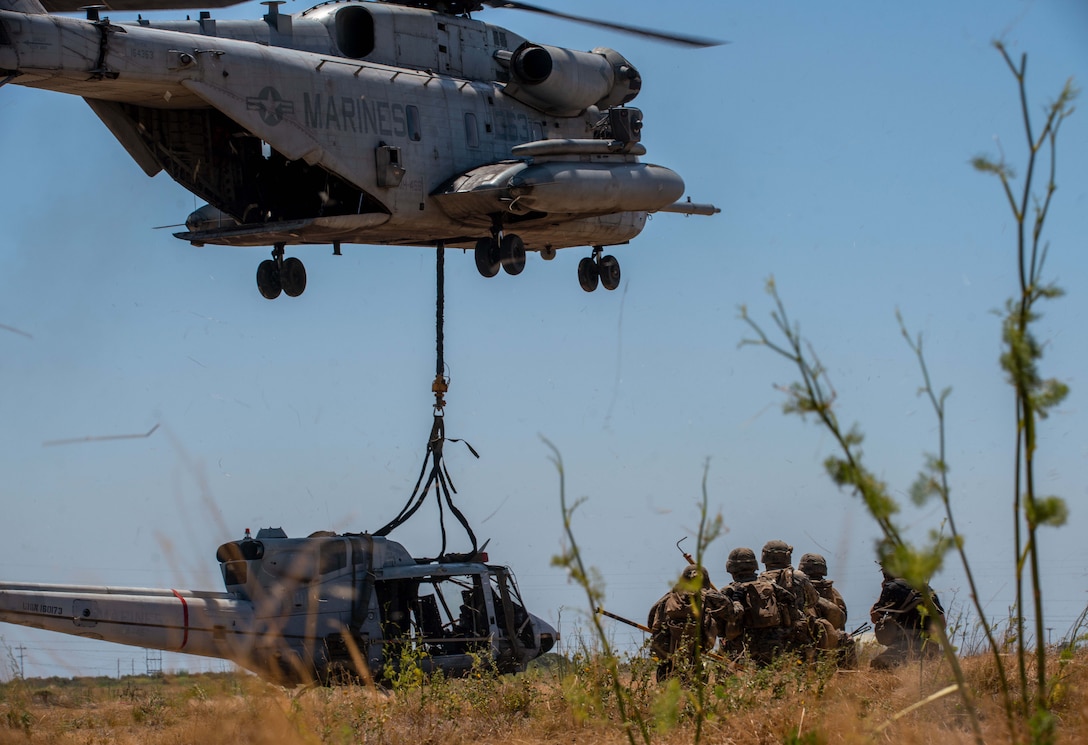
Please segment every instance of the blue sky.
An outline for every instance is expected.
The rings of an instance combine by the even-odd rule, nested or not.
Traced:
[[[997,182],[972,170],[970,157],[1001,152],[1022,173],[1024,141],[1014,80],[990,42],[1003,37],[1014,54],[1028,53],[1031,112],[1037,118],[1068,77],[1088,82],[1088,5],[1070,0],[911,4],[675,2],[663,5],[555,0],[556,9],[728,39],[729,45],[694,52],[507,11],[489,11],[484,17],[536,41],[574,48],[615,47],[639,68],[647,158],[680,172],[691,198],[723,207],[715,218],[656,215],[638,240],[614,250],[624,269],[619,291],[584,294],[574,278],[581,249],[564,250],[548,265],[532,255],[523,275],[483,280],[469,255],[447,254],[447,436],[467,438],[482,458],[452,443],[446,455],[461,506],[495,560],[512,565],[531,608],[577,636],[584,599],[549,562],[563,542],[557,477],[544,436],[563,453],[568,496],[587,498],[574,519],[587,562],[601,570],[609,609],[639,620],[683,568],[674,544],[695,528],[704,466],[710,505],[730,529],[706,554],[715,581],[730,548],[784,538],[800,553],[823,551],[850,607],[850,625],[862,622],[880,587],[871,552],[875,530],[854,498],[839,492],[822,472],[832,442],[813,424],[782,416],[777,385],[794,379],[788,364],[766,351],[737,344],[750,333],[736,315],[739,304],[769,325],[765,280],[773,274],[789,309],[830,370],[843,421],[860,423],[868,463],[902,498],[937,437],[913,356],[897,332],[895,310],[923,337],[935,385],[950,388],[948,433],[953,498],[990,614],[1004,619],[1011,599],[1013,401],[996,363],[1001,345],[997,310],[1015,290],[1014,225]],[[304,297],[267,302],[257,294],[253,274],[266,249],[194,248],[153,227],[181,222],[197,203],[163,175],[148,180],[80,100],[7,85],[0,92],[0,256],[0,323],[21,333],[0,330],[0,494],[3,506],[0,577],[13,580],[214,589],[221,587],[214,549],[250,527],[281,526],[293,537],[320,529],[375,530],[398,512],[412,490],[430,429],[434,351],[434,252],[426,249],[347,246],[338,258],[326,246],[299,249],[310,276]],[[1049,625],[1058,639],[1088,602],[1085,563],[1086,347],[1080,321],[1088,314],[1088,120],[1082,110],[1063,125],[1047,274],[1069,293],[1046,307],[1037,334],[1048,343],[1042,372],[1068,382],[1073,393],[1041,429],[1040,488],[1069,500],[1070,525],[1047,533],[1043,550]],[[144,665],[144,652],[4,626],[0,633],[8,647],[26,646],[27,674],[110,673]],[[439,538],[433,509],[393,534],[418,554],[433,552]],[[948,605],[967,606],[963,575],[951,567],[932,581]],[[920,535],[941,523],[937,509],[905,507],[904,521]],[[56,439],[144,432],[161,423],[151,438],[42,446]],[[167,655],[166,665],[202,669],[201,660]],[[216,17],[256,17],[259,8],[245,5]],[[617,626],[616,640],[627,646],[639,638]]]

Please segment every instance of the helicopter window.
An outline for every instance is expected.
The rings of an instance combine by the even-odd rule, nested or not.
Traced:
[[[530,617],[525,609],[517,587],[512,577],[505,574],[501,575],[491,574],[491,586],[497,617],[497,624],[502,631],[513,632],[523,644],[529,647],[536,647],[536,642],[534,636]],[[508,619],[506,613],[508,607],[512,614]]]
[[[421,141],[421,128],[419,110],[417,106],[408,104],[405,108],[406,115],[408,136],[411,141]]]
[[[468,147],[479,148],[480,142],[476,115],[472,113],[466,113],[464,116],[465,134]]]
[[[336,42],[341,52],[347,57],[356,59],[365,57],[373,52],[375,45],[375,38],[374,21],[369,11],[356,5],[352,5],[344,8],[336,14]]]
[[[235,585],[243,585],[247,582],[248,574],[248,564],[244,561],[231,561],[224,564],[224,584],[228,586]]]

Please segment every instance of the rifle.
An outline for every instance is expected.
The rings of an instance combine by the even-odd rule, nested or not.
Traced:
[[[848,635],[852,638],[856,637],[868,631],[872,628],[871,623],[865,622]]]
[[[610,612],[598,606],[594,611],[598,614],[603,615],[638,629],[647,633],[653,633],[651,629],[645,625]],[[704,650],[701,655],[722,663],[731,664],[731,661],[722,655],[710,651]]]
[[[607,611],[601,607],[597,607],[594,611],[598,614],[603,615],[626,624],[647,633],[652,633],[652,630],[647,626],[618,615]]]
[[[690,553],[686,552],[681,549],[679,544],[684,540],[686,540],[686,536],[680,539],[676,544],[677,549],[681,552],[683,558],[687,561],[689,565],[697,565],[697,563]],[[712,590],[717,591],[718,589],[707,575],[708,586]]]

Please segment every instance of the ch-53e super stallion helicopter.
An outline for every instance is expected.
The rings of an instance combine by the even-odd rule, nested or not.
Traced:
[[[486,553],[444,556],[441,560],[412,558],[401,544],[377,535],[320,533],[290,540],[281,529],[266,529],[220,546],[217,553],[227,592],[218,592],[0,582],[0,621],[129,645],[232,660],[267,679],[286,684],[382,680],[405,659],[429,672],[440,669],[449,676],[467,672],[481,659],[490,658],[499,672],[521,672],[529,661],[549,651],[559,636],[548,623],[526,611],[510,569],[489,563]]]
[[[272,258],[259,264],[256,284],[265,298],[304,292],[307,274],[299,258],[284,256],[287,245],[330,244],[338,255],[342,242],[471,248],[481,275],[521,274],[529,250],[551,260],[560,247],[589,246],[593,252],[578,264],[578,280],[585,291],[619,286],[620,264],[602,248],[625,243],[641,233],[649,213],[714,214],[716,206],[683,201],[683,179],[669,168],[640,162],[641,111],[625,107],[640,91],[641,78],[635,67],[616,51],[604,47],[582,52],[531,42],[510,31],[469,17],[486,6],[521,9],[583,21],[587,20],[517,2],[497,0],[334,0],[293,16],[278,12],[279,0],[272,0],[262,21],[217,20],[204,10],[196,21],[115,23],[85,0],[0,0],[0,81],[82,96],[148,176],[162,171],[209,204],[191,213],[178,237],[195,245],[273,246]],[[111,11],[221,7],[241,0],[106,0]],[[596,22],[607,27],[701,47],[715,42],[668,35],[614,23]],[[84,9],[86,19],[51,14]]]

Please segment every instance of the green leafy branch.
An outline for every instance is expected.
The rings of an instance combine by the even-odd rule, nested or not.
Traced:
[[[557,448],[548,439],[543,440],[552,452],[552,460],[560,476],[560,502],[567,544],[562,553],[552,558],[552,565],[566,568],[570,578],[584,590],[589,609],[591,623],[602,648],[602,659],[605,664],[612,690],[629,745],[636,745],[636,731],[645,745],[650,745],[650,732],[637,706],[628,705],[627,694],[621,683],[618,660],[612,648],[611,642],[602,624],[600,615],[592,610],[600,606],[603,599],[602,581],[596,571],[586,567],[573,532],[573,517],[575,510],[586,500],[580,499],[568,506],[565,487],[565,473],[561,456]]]
[[[1032,736],[1050,740],[1053,723],[1049,710],[1044,637],[1044,620],[1036,529],[1042,526],[1059,526],[1065,523],[1069,509],[1060,497],[1037,495],[1035,480],[1035,455],[1037,447],[1037,423],[1066,398],[1069,388],[1059,380],[1042,378],[1038,366],[1044,349],[1032,332],[1032,325],[1041,317],[1035,303],[1060,297],[1064,291],[1041,278],[1050,245],[1041,239],[1056,188],[1057,140],[1062,123],[1074,112],[1073,102],[1079,92],[1070,78],[1054,101],[1046,106],[1043,126],[1037,137],[1034,132],[1026,86],[1027,55],[1022,55],[1017,65],[1002,42],[995,43],[1016,81],[1028,152],[1026,172],[1018,195],[1014,189],[1015,173],[1002,154],[998,159],[977,155],[971,162],[978,171],[997,176],[1017,225],[1016,235],[1019,294],[1007,302],[1002,325],[1003,352],[999,362],[1015,392],[1017,416],[1014,490],[1018,656],[1022,711],[1027,716],[1034,707],[1031,723]],[[1025,564],[1030,567],[1035,624],[1036,692],[1033,708],[1029,703],[1023,606]],[[1042,196],[1035,192],[1034,181],[1040,158],[1046,156],[1048,171]]]
[[[742,305],[739,315],[755,333],[756,339],[742,339],[741,346],[754,345],[766,347],[790,361],[796,368],[801,379],[781,388],[787,396],[783,412],[805,418],[814,414],[823,428],[832,435],[840,452],[827,457],[824,462],[825,470],[836,484],[858,496],[884,535],[877,545],[877,553],[882,565],[894,575],[903,578],[922,595],[925,615],[932,619],[945,656],[951,668],[978,744],[983,745],[984,741],[975,705],[941,615],[937,611],[928,581],[941,567],[944,556],[956,541],[936,532],[931,533],[928,546],[918,548],[909,543],[894,519],[901,509],[889,492],[887,485],[864,465],[861,445],[864,438],[856,424],[845,430],[840,424],[833,407],[836,397],[825,368],[808,342],[802,337],[799,326],[791,321],[772,277],[765,286],[776,307],[771,316],[784,342],[774,342]],[[940,463],[931,457],[927,462],[932,466],[944,470],[943,454]]]

